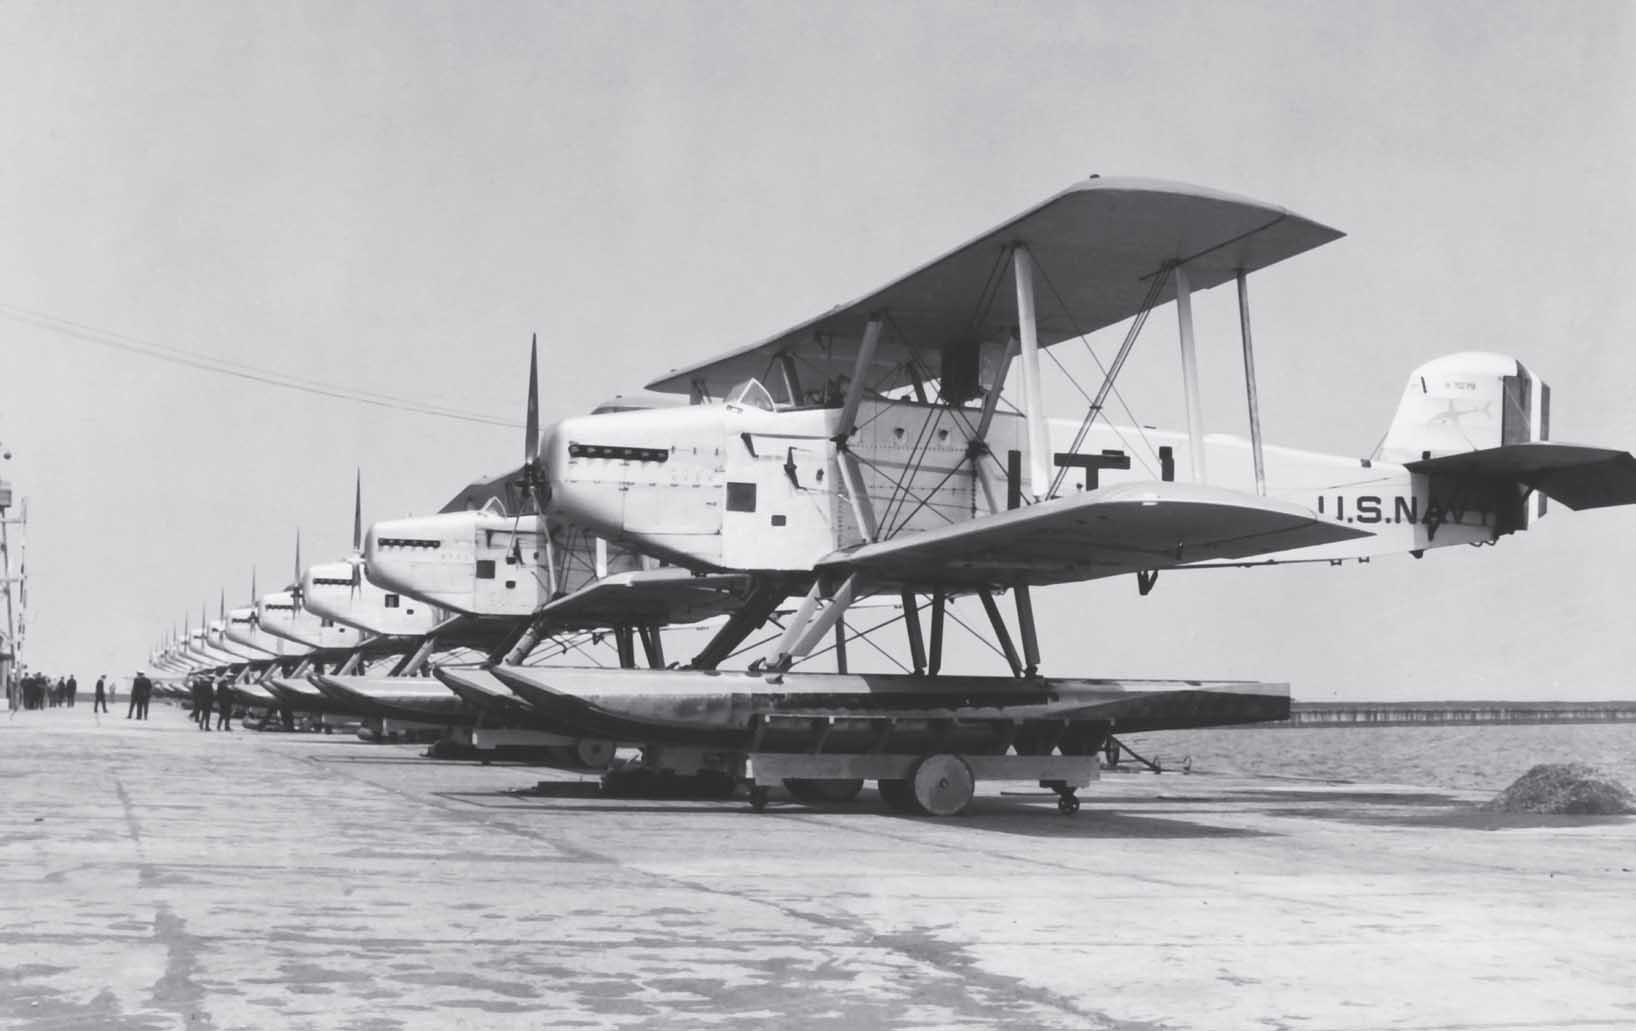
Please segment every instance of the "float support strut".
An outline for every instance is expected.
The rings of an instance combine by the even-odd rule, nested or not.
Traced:
[[[933,592],[929,651],[927,671],[930,676],[937,676],[941,668],[946,598],[946,592],[939,587]]]
[[[856,596],[858,576],[854,574],[846,579],[834,593],[828,606],[812,618],[810,627],[797,643],[794,650],[787,656],[783,657],[784,661],[808,655],[817,644],[839,621]]]
[[[773,578],[757,579],[744,604],[730,615],[727,621],[689,664],[690,669],[713,670],[756,629],[762,626],[787,594],[786,586]]]
[[[661,627],[657,625],[644,625],[637,628],[643,648],[645,659],[651,669],[665,669],[665,662],[661,632]]]
[[[901,596],[910,649],[912,670],[916,676],[924,675],[927,666],[925,649],[916,596],[912,589],[903,589]]]
[[[1008,630],[992,596],[992,592],[987,588],[980,588],[977,593],[989,619],[996,638],[1011,669],[1014,676],[1022,676],[1023,668]]]
[[[1037,674],[1040,659],[1034,615],[1028,585],[1018,585],[1013,590],[1023,647],[1024,667],[1023,676],[1032,677]]]

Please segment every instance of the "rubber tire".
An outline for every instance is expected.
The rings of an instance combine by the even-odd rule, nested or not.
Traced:
[[[829,779],[787,778],[782,782],[785,788],[795,800],[807,805],[817,806],[848,803],[856,799],[863,787],[863,779]]]
[[[877,788],[882,799],[888,807],[894,811],[911,814],[923,814],[924,812],[916,801],[909,781],[901,779],[895,780],[877,780]]]
[[[916,803],[921,810],[933,816],[944,817],[956,815],[964,811],[974,799],[976,780],[970,766],[958,754],[938,753],[924,757],[914,768],[909,781]]]

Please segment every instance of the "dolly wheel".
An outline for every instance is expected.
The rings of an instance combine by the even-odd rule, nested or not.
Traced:
[[[760,813],[766,809],[770,793],[770,789],[764,786],[752,785],[749,792],[749,798],[752,810]]]
[[[1080,808],[1080,800],[1070,791],[1060,793],[1057,803],[1058,811],[1065,815],[1071,815],[1078,812]]]
[[[910,778],[910,784],[914,799],[922,810],[934,816],[945,817],[964,811],[974,796],[975,778],[969,766],[961,757],[951,754],[934,754],[925,757],[916,765]]]

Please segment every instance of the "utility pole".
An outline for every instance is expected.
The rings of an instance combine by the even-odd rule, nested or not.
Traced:
[[[20,528],[26,524],[27,512],[26,500],[22,503],[20,516],[14,517],[10,514],[13,504],[12,483],[0,477],[0,588],[4,594],[5,622],[0,637],[0,684],[4,689],[10,711],[21,707],[19,675],[21,652],[21,617],[26,618],[26,613],[20,613],[20,599],[26,598],[21,561],[14,575],[11,526],[15,524]],[[0,446],[0,459],[9,460],[12,452]]]

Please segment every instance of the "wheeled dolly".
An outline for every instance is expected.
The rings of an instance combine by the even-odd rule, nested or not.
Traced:
[[[863,780],[875,780],[883,802],[896,811],[943,817],[966,812],[974,797],[976,784],[981,780],[1034,781],[1057,792],[1059,812],[1070,814],[1078,811],[1077,789],[1097,780],[1098,766],[1096,756],[979,755],[935,753],[921,755],[870,753],[750,753],[750,806],[756,811],[764,810],[774,785],[843,785],[854,795]],[[809,789],[791,791],[799,802],[840,801]]]

